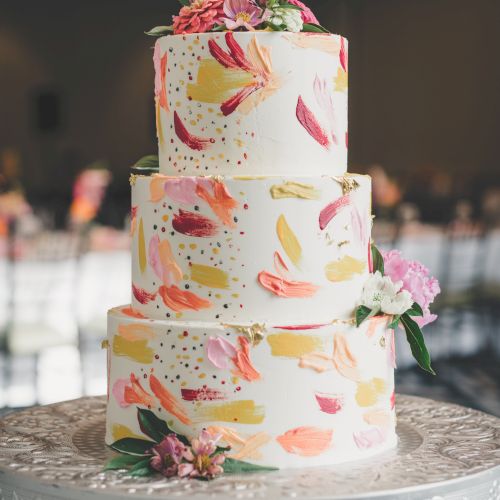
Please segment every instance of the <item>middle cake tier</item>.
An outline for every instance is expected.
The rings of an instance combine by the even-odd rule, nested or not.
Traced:
[[[352,317],[369,271],[369,251],[371,228],[371,180],[369,176],[347,175],[340,177],[169,177],[161,175],[132,177],[132,304],[135,310],[150,318],[216,321],[223,323],[266,322],[274,318],[284,318],[288,324],[308,322],[310,318],[327,323],[333,318],[347,319]]]

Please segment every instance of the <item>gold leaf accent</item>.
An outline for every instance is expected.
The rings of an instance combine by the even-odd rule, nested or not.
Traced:
[[[225,324],[221,325],[225,328],[230,328],[236,330],[240,334],[244,335],[249,341],[253,346],[257,346],[264,338],[264,333],[266,332],[266,328],[264,324],[256,323],[250,326],[237,325]]]
[[[333,179],[339,183],[342,187],[343,195],[345,195],[359,188],[360,186],[356,179],[348,175],[343,175],[345,176],[341,176],[333,177]]]
[[[136,174],[130,174],[129,178],[129,182],[130,186],[135,186],[137,179],[139,176]]]

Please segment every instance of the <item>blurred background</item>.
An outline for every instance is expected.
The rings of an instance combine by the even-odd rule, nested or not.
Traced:
[[[106,392],[106,356],[100,345],[106,333],[106,309],[130,301],[129,206],[129,168],[139,157],[156,152],[153,97],[152,40],[141,33],[154,26],[168,24],[180,5],[174,0],[88,0],[79,3],[60,0],[32,1],[0,0],[0,304],[0,411]],[[499,41],[500,1],[488,0],[308,0],[320,20],[329,29],[350,38],[350,172],[371,173],[374,184],[375,240],[381,248],[398,247],[407,257],[421,260],[441,282],[442,292],[435,309],[441,318],[424,330],[439,377],[431,377],[416,369],[402,334],[398,338],[398,391],[466,404],[500,416],[500,88]]]

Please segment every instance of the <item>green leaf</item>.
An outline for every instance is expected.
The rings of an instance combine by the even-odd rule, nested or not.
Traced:
[[[427,349],[423,335],[418,324],[406,313],[401,316],[401,322],[404,326],[407,338],[411,348],[412,353],[417,362],[422,369],[434,375],[436,374],[432,368],[430,355]]]
[[[325,33],[329,33],[329,31],[325,28],[320,25],[312,23],[304,23],[303,25],[302,32],[308,32]]]
[[[287,9],[303,11],[303,8],[292,4],[287,3],[283,3],[278,7]]]
[[[180,3],[184,6],[189,6],[191,2],[190,0],[179,0]]]
[[[411,308],[405,312],[410,316],[416,316],[421,317],[424,315],[423,311],[421,307],[418,303],[414,302]]]
[[[217,445],[216,450],[211,456],[217,455],[217,454],[229,452],[231,450],[231,446],[224,447],[218,446]]]
[[[130,469],[129,474],[130,476],[139,477],[143,477],[151,475],[155,472],[150,468],[150,462],[151,458],[149,457],[142,460],[137,463]]]
[[[153,37],[160,37],[168,35],[172,33],[173,31],[173,26],[156,26],[149,30],[144,32],[147,35]]]
[[[278,470],[278,468],[261,466],[229,458],[226,458],[224,463],[222,466],[225,474],[232,474],[245,473],[256,472],[273,471]]]
[[[152,411],[139,408],[138,409],[137,415],[140,428],[143,433],[150,438],[159,443],[164,439],[164,437],[172,432],[169,428],[166,422],[158,418]]]
[[[358,306],[356,309],[355,313],[356,325],[358,327],[372,314],[372,310],[369,308],[365,306]]]
[[[388,325],[388,329],[396,329],[399,323],[401,316],[402,315],[395,315],[392,320],[390,324]]]
[[[107,462],[103,470],[114,470],[127,469],[130,467],[143,460],[143,456],[127,455],[121,455],[114,457]]]
[[[385,273],[385,271],[384,260],[380,252],[376,246],[372,242],[371,247],[373,266],[373,270],[374,272],[379,271],[383,277]]]
[[[159,159],[157,155],[148,155],[139,159],[132,167],[133,169],[138,170],[155,171],[159,171]]]
[[[111,444],[110,447],[116,451],[130,455],[142,456],[146,456],[148,454],[146,452],[156,445],[156,443],[148,440],[144,440],[135,438],[123,438]]]

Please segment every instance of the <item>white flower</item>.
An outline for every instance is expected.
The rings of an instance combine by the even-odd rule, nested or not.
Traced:
[[[284,8],[277,7],[277,8],[272,9],[272,13],[269,19],[269,22],[276,26],[284,26],[287,31],[294,32],[300,32],[303,27],[303,22],[300,10],[296,9]]]
[[[382,312],[389,315],[393,315],[402,314],[412,306],[413,302],[410,292],[404,291],[400,291],[402,286],[402,282],[398,282],[394,283],[388,276],[382,276],[378,270],[369,277],[364,286],[361,299],[361,305],[368,307],[375,314]]]

